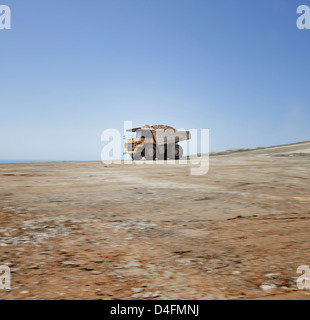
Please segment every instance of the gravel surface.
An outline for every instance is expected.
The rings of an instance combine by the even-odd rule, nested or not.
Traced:
[[[22,164],[0,164],[0,265],[8,265],[11,270],[11,290],[0,290],[0,299],[205,299],[310,299],[310,290],[298,290],[296,283],[298,265],[310,265],[309,235],[310,225],[310,175],[309,142],[283,147],[233,152],[211,155],[209,173],[202,176],[191,176],[189,164],[118,164],[107,165],[100,162],[77,162]]]

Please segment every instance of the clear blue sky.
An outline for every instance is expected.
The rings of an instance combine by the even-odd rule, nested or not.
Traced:
[[[0,30],[1,69],[0,74],[0,159],[63,160],[99,160],[103,145],[100,140],[102,130],[109,128],[122,129],[124,120],[133,120],[134,127],[149,123],[171,125],[177,128],[210,128],[210,146],[212,151],[236,148],[275,145],[310,139],[310,30],[298,30],[296,26],[296,8],[302,4],[310,4],[309,0],[120,0],[45,0],[3,0],[1,4],[10,5],[12,12],[12,30]]]

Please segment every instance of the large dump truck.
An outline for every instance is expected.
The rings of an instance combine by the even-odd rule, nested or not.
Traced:
[[[178,131],[172,127],[164,125],[144,125],[146,126],[130,129],[126,132],[134,132],[136,136],[125,143],[125,154],[130,155],[133,160],[141,160],[143,157],[147,160],[155,160],[156,158],[160,160],[175,159],[177,160],[183,157],[183,149],[178,143],[182,141],[189,140],[191,136],[189,131]]]

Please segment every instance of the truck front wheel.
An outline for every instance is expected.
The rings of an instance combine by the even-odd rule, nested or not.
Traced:
[[[145,152],[145,156],[146,160],[155,160],[156,156],[156,147],[153,145],[148,145],[147,147],[146,145]]]
[[[138,153],[134,154],[131,154],[132,161],[133,160],[141,160],[142,159],[142,155]]]
[[[177,144],[175,145],[170,148],[169,159],[173,159],[178,160],[182,158],[183,154],[183,148],[179,145]]]
[[[156,154],[156,158],[159,160],[167,160],[167,147],[166,145],[164,146],[157,146]]]

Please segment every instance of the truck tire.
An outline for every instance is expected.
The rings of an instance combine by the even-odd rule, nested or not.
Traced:
[[[133,160],[141,160],[142,159],[142,155],[138,153],[134,154],[131,154],[132,161]]]
[[[170,149],[169,155],[169,159],[178,160],[181,158],[182,158],[183,154],[183,148],[179,145],[177,144],[173,146]]]
[[[158,160],[167,160],[167,146],[163,146],[165,147],[157,147],[156,156]]]
[[[156,146],[151,144],[152,145],[147,145],[145,149],[145,159],[148,160],[155,160],[156,156]]]

